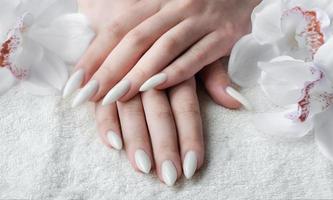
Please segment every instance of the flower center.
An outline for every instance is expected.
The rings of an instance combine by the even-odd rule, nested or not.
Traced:
[[[33,21],[33,17],[31,14],[27,13],[18,19],[15,25],[12,29],[10,29],[7,35],[7,39],[4,41],[0,47],[0,68],[8,68],[16,78],[20,79],[24,79],[28,74],[28,70],[22,66],[19,66],[15,65],[15,60],[13,60],[22,40],[22,38],[21,34],[24,32],[32,25]]]
[[[309,117],[311,112],[315,113],[325,111],[329,106],[333,105],[333,93],[330,93],[326,91],[321,91],[317,95],[314,90],[316,89],[316,88],[325,77],[325,75],[320,69],[313,67],[311,70],[312,74],[313,74],[317,77],[315,80],[306,82],[304,87],[302,90],[302,96],[300,100],[298,102],[298,108],[297,112],[291,113],[287,116],[290,119],[295,121],[296,120],[301,122],[305,122],[308,118]]]
[[[12,40],[11,38],[7,40],[2,44],[0,51],[0,67],[5,67],[9,65],[8,61],[8,57],[11,51],[11,46]]]
[[[311,60],[320,47],[325,43],[325,39],[324,34],[322,31],[321,21],[318,19],[318,15],[316,11],[303,11],[301,7],[296,7],[286,11],[281,19],[285,21],[284,23],[290,23],[287,27],[293,29],[290,35],[292,38],[288,39],[295,42],[290,43],[290,45],[295,46],[299,48],[304,48],[310,53]],[[288,27],[291,23],[292,26]]]
[[[302,90],[303,98],[298,102],[299,112],[300,114],[298,118],[302,122],[306,121],[310,113],[311,101],[311,97],[310,93],[311,91],[320,80],[323,79],[324,75],[322,71],[319,71],[315,69],[313,69],[312,71],[313,75],[315,73],[317,73],[319,77],[316,80],[306,83],[304,89]]]

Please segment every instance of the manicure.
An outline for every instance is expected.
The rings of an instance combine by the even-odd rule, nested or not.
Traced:
[[[107,137],[111,146],[117,150],[121,150],[123,146],[122,140],[121,139],[118,134],[114,133],[113,131],[109,131],[107,134]]]
[[[152,77],[143,84],[140,88],[140,92],[144,92],[155,88],[157,86],[167,81],[167,75],[165,73],[162,73],[158,74]]]
[[[67,82],[63,91],[63,98],[65,98],[71,95],[75,90],[79,89],[84,79],[84,76],[85,74],[83,69],[79,69],[81,70],[76,71],[69,79]]]
[[[148,174],[150,172],[151,168],[151,162],[149,156],[141,149],[140,149],[135,152],[135,161],[138,168],[144,173]]]
[[[253,108],[250,102],[241,94],[233,88],[231,87],[227,87],[226,90],[227,93],[232,97],[238,101],[243,105],[246,110],[253,110]]]
[[[162,167],[162,176],[164,181],[166,185],[171,186],[173,186],[175,183],[177,179],[177,172],[176,168],[172,162],[173,161],[167,160],[163,162]]]
[[[73,101],[72,106],[73,108],[78,106],[84,103],[90,99],[91,97],[95,95],[98,90],[99,86],[98,82],[96,80],[92,80],[79,92]]]
[[[195,174],[197,167],[197,157],[195,152],[194,151],[191,151],[187,152],[185,157],[184,159],[183,168],[184,174],[187,179],[191,179],[194,174]]]
[[[115,102],[125,94],[129,91],[131,85],[130,81],[127,80],[123,80],[120,82],[114,87],[110,90],[103,100],[102,105],[105,106]]]

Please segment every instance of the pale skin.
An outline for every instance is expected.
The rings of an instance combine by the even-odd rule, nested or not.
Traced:
[[[76,69],[85,69],[85,78],[84,85],[91,80],[96,80],[99,84],[98,91],[89,99],[95,102],[100,100],[118,83],[125,80],[130,83],[130,88],[119,100],[126,101],[136,95],[143,84],[150,78],[157,74],[166,74],[167,80],[155,87],[159,89],[166,89],[190,78],[206,66],[221,58],[229,55],[232,48],[236,41],[250,30],[250,14],[259,0],[155,0],[125,1],[126,3],[120,1],[98,0],[80,0],[82,11],[91,18],[94,28],[97,32],[97,37],[77,65]],[[120,4],[119,9],[109,9],[113,4]],[[111,19],[109,15],[114,15]]]
[[[103,143],[111,148],[112,146],[105,135],[111,130],[117,134],[123,141],[125,150],[134,169],[139,170],[135,158],[135,153],[138,148],[145,151],[151,160],[160,180],[165,182],[161,170],[162,163],[166,160],[171,160],[177,171],[177,178],[182,175],[182,165],[187,152],[194,151],[198,157],[197,170],[201,167],[204,161],[204,146],[199,104],[196,93],[196,84],[193,75],[201,69],[200,76],[207,91],[217,104],[230,108],[239,108],[241,104],[226,93],[224,89],[232,84],[226,72],[227,58],[219,59],[228,55],[233,44],[243,35],[249,31],[250,13],[254,6],[250,3],[239,8],[223,7],[224,1],[207,1],[201,0],[195,1],[206,9],[201,8],[191,5],[194,1],[186,1],[185,8],[181,7],[183,15],[177,15],[176,20],[163,28],[158,22],[162,19],[173,17],[173,10],[180,9],[178,3],[183,1],[155,1],[159,3],[150,1],[124,0],[115,1],[103,0],[96,1],[90,0],[79,0],[81,11],[88,16],[97,34],[96,38],[78,64],[77,69],[83,67],[86,71],[84,84],[92,78],[100,82],[99,92],[90,100],[98,101],[119,81],[124,78],[130,79],[132,83],[129,92],[119,102],[103,107],[100,102],[96,103],[96,120]],[[165,91],[157,90],[151,90],[138,95],[138,89],[143,82],[151,76],[161,71],[168,74],[168,80],[157,88],[159,89],[172,88]],[[133,36],[146,33],[150,38],[145,38],[143,43],[133,43]],[[233,8],[235,13],[229,13],[219,14],[218,9],[229,11]],[[209,22],[204,20],[210,16],[213,20]],[[144,65],[147,73],[141,74]],[[130,47],[136,51],[132,52],[126,47]],[[120,28],[116,32],[111,27]],[[188,32],[196,32],[188,37]],[[168,43],[174,39],[178,40],[171,43],[175,46]],[[197,28],[196,22],[200,25],[201,29]],[[239,22],[232,22],[238,18]],[[112,72],[113,76],[106,76]],[[244,11],[248,14],[239,14]],[[245,16],[243,20],[238,17]],[[179,74],[182,70],[187,72]],[[178,70],[177,66],[183,66]]]

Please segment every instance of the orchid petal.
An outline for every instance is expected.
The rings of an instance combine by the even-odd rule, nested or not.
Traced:
[[[44,1],[38,0],[21,0],[21,3],[19,9],[18,7],[18,12],[22,14],[27,12],[33,15],[36,21],[34,22],[40,26],[46,26],[55,19],[60,16],[66,14],[77,12],[78,10],[77,2],[74,0],[42,0]]]
[[[49,4],[47,8],[38,16],[37,23],[40,25],[47,25],[58,17],[59,17],[62,15],[79,12],[78,11],[78,7],[77,2],[76,0],[57,0],[50,4]]]
[[[314,121],[315,139],[321,152],[327,157],[332,160],[333,160],[333,124],[331,120],[332,120],[333,114],[333,107],[331,107],[327,110],[317,115],[314,119]]]
[[[0,43],[4,41],[6,39],[8,31],[12,27],[15,22],[15,21],[17,18],[15,10],[16,8],[19,4],[19,0],[1,0],[0,3]]]
[[[20,48],[14,54],[12,59],[13,59],[12,63],[14,63],[16,67],[17,66],[28,69],[29,68],[34,64],[38,62],[42,59],[43,55],[44,52],[42,47],[37,43],[27,38],[25,38],[22,43]]]
[[[312,10],[316,8],[318,8],[326,12],[332,19],[333,15],[333,4],[331,0],[315,0],[317,1],[311,0],[284,0],[285,2],[285,3],[289,9],[296,7],[300,7],[307,10]]]
[[[63,87],[68,78],[68,71],[67,67],[63,61],[58,57],[49,52],[50,51],[45,50],[43,58],[40,62],[35,64],[31,69],[29,78],[26,81],[44,88],[53,88],[60,91]]]
[[[59,56],[65,61],[72,64],[78,61],[78,60],[87,48],[94,36],[94,32],[89,28],[89,24],[84,16],[80,14],[68,14],[58,18],[52,22],[48,28],[33,28],[29,33],[29,37],[30,37],[39,42],[46,48],[53,52]]]
[[[261,44],[273,43],[279,40],[283,35],[281,31],[280,22],[283,10],[283,5],[281,0],[264,0],[255,8],[252,14],[252,32],[254,36],[255,39]]]
[[[274,46],[270,45],[261,45],[255,40],[251,34],[246,36],[245,36],[238,41],[234,47],[231,53],[229,64],[228,72],[232,80],[239,85],[243,87],[249,87],[255,85],[260,75],[260,72],[258,67],[258,61],[267,61],[273,58],[278,55],[278,50]]]
[[[259,81],[259,83],[262,89],[265,93],[268,98],[275,104],[281,106],[283,106],[292,104],[296,102],[300,99],[301,95],[301,89],[296,87],[291,86],[288,82],[279,80],[274,77],[270,76],[266,73],[262,73],[262,75]]]
[[[271,113],[267,113],[259,114],[255,115],[254,120],[254,124],[258,130],[271,135],[274,136],[286,138],[299,138],[304,136],[310,132],[313,128],[312,120],[308,120],[304,122],[294,121],[288,118],[288,115],[298,108],[294,108],[283,112]],[[296,107],[296,105],[293,106]]]
[[[316,79],[317,78],[312,72],[312,68],[314,67],[313,63],[309,62],[305,62],[301,60],[297,60],[287,56],[281,56],[274,59],[269,62],[259,62],[258,65],[259,68],[270,76],[278,80],[289,83],[291,87],[302,88],[304,87],[304,83],[308,81],[312,81]]]
[[[327,78],[328,77],[333,83],[333,58],[332,54],[333,44],[333,38],[331,38],[318,50],[314,57],[314,63],[324,71]]]
[[[5,93],[14,86],[16,82],[16,78],[12,75],[11,71],[6,68],[0,68],[0,95],[3,95]]]

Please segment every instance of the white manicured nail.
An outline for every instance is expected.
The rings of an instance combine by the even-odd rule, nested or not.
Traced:
[[[177,172],[176,168],[172,162],[173,161],[167,160],[163,162],[162,167],[162,176],[165,183],[169,186],[173,186],[175,183],[177,179]]]
[[[250,102],[241,94],[233,88],[231,87],[227,87],[226,90],[227,93],[232,97],[238,101],[243,105],[245,109],[249,110],[253,110],[253,108]]]
[[[109,131],[107,134],[107,137],[111,146],[117,150],[121,150],[123,146],[122,140],[121,139],[118,134],[114,133],[113,131]]]
[[[73,101],[72,106],[73,108],[78,106],[89,100],[93,95],[95,95],[98,90],[99,86],[98,82],[95,80],[93,80],[89,82],[88,83],[77,95]]]
[[[105,106],[115,102],[125,94],[127,93],[130,88],[131,84],[130,81],[126,80],[123,80],[120,82],[110,90],[103,100],[102,105]]]
[[[67,82],[65,87],[63,91],[63,98],[65,98],[72,94],[75,90],[79,89],[84,79],[84,76],[85,74],[83,69],[79,69],[81,70],[76,71],[69,79]]]
[[[193,178],[191,177],[195,174],[197,167],[197,157],[195,152],[193,151],[189,151],[188,153],[187,151],[185,158],[184,157],[183,168],[184,174],[187,179]]]
[[[142,150],[140,149],[135,152],[135,161],[138,168],[143,172],[147,174],[150,172],[151,168],[151,161],[148,155]]]
[[[166,81],[167,81],[167,75],[163,73],[159,73],[161,74],[158,74],[152,77],[148,80],[140,87],[140,91],[143,92],[150,90],[163,83]]]

